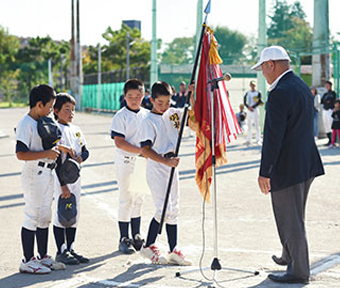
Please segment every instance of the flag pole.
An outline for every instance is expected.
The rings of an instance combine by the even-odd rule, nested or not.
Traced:
[[[196,71],[198,66],[198,63],[203,42],[203,37],[206,30],[207,17],[210,12],[211,4],[211,0],[209,1],[204,11],[205,17],[202,27],[201,33],[196,52],[194,64],[191,76],[190,85],[194,83],[196,75]],[[185,101],[184,110],[180,127],[179,132],[178,138],[175,151],[175,157],[177,157],[179,152],[182,136],[186,122],[187,115],[191,96],[192,92],[190,90]],[[159,227],[158,234],[161,234],[167,208],[171,190],[174,174],[176,167],[172,167],[171,170],[169,179],[165,198]]]

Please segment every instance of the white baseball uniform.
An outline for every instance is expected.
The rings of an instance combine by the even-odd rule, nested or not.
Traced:
[[[154,151],[159,154],[164,155],[170,152],[175,152],[180,124],[181,118],[183,113],[183,109],[170,108],[162,115],[151,112],[144,120],[141,127],[141,140],[142,146],[147,143],[149,143]],[[151,159],[147,159],[147,180],[156,208],[156,212],[154,218],[160,223],[167,188],[171,169],[171,167],[155,161]],[[165,222],[172,225],[177,224],[179,213],[179,178],[178,169],[175,169],[168,205],[165,217]]]
[[[79,127],[70,123],[65,125],[60,123],[57,123],[62,133],[61,139],[58,144],[61,144],[70,147],[74,149],[76,154],[76,157],[82,154],[82,149],[86,144],[84,135]],[[80,213],[80,205],[81,183],[81,177],[79,177],[76,182],[71,184],[67,184],[68,187],[71,193],[75,195],[77,207],[77,215],[75,224],[70,227],[76,228]],[[56,208],[55,211],[55,215],[53,225],[63,229],[65,227],[59,223],[58,218],[58,201],[59,197],[62,193],[61,186],[58,178],[56,174],[55,181],[55,204]],[[65,153],[61,153],[61,164],[66,160],[67,156]]]
[[[256,134],[256,142],[260,141],[260,136],[261,130],[260,132],[259,115],[259,108],[255,107],[253,111],[248,110],[247,113],[247,123],[248,127],[247,136],[247,142],[251,143],[252,135],[252,128],[253,124],[255,124]],[[255,90],[256,91],[248,91],[245,96],[245,102],[248,106],[249,107],[253,107],[258,101],[259,92]]]
[[[51,220],[51,207],[53,198],[54,184],[54,179],[55,171],[46,166],[54,161],[47,159],[42,159],[25,161],[21,176],[21,180],[24,193],[24,200],[25,202],[23,227],[34,232],[38,228],[44,229],[48,227]],[[37,130],[37,121],[27,114],[21,120],[18,124],[16,130],[16,141],[22,142],[31,151],[43,151],[42,141]]]
[[[117,147],[116,149],[115,158],[116,174],[120,193],[119,198],[118,221],[123,222],[130,222],[131,218],[136,218],[141,216],[141,209],[143,201],[143,195],[131,189],[132,183],[137,180],[132,177],[135,167],[136,161],[147,161],[143,158],[141,159],[137,159],[138,155],[135,153],[128,152]],[[149,114],[149,110],[145,109],[141,107],[139,111],[132,110],[127,107],[124,107],[118,111],[112,119],[111,130],[112,137],[117,136],[123,137],[129,144],[139,147],[140,145],[140,129],[142,120]]]

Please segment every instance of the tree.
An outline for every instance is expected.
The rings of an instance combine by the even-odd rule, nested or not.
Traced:
[[[219,45],[219,52],[220,56],[225,64],[232,64],[239,61],[243,56],[243,50],[247,42],[246,36],[241,33],[237,31],[233,31],[226,27],[218,26],[214,30],[214,35],[216,38]]]
[[[0,68],[1,66],[0,73],[0,90],[4,95],[6,100],[11,104],[13,95],[11,90],[15,90],[17,86],[15,79],[18,73],[17,69],[13,68],[16,58],[16,54],[19,48],[19,40],[14,36],[9,34],[8,30],[0,26]]]
[[[172,42],[167,44],[167,46],[162,54],[161,58],[162,63],[167,64],[188,64],[193,62],[194,56],[194,49],[195,41],[194,37],[181,37],[179,38],[175,38]]]
[[[273,16],[270,16],[271,22],[268,31],[268,43],[272,45],[280,45],[284,47],[289,50],[309,50],[312,46],[312,29],[309,24],[305,19],[306,15],[302,8],[301,4],[297,1],[292,5],[288,5],[286,0],[277,0],[274,6],[273,11]]]
[[[69,56],[70,46],[68,42],[64,41],[54,41],[50,36],[42,37],[36,36],[38,37],[29,39],[28,45],[19,50],[17,54],[17,66],[20,71],[20,73],[18,77],[20,90],[27,94],[32,87],[38,83],[48,83],[48,72],[47,65],[49,59],[52,59],[53,74],[55,78],[60,77],[60,60],[62,54],[66,62],[63,66],[64,74],[67,73],[67,67],[69,63]]]
[[[126,68],[127,44],[127,37],[129,33],[130,49],[130,67],[149,67],[150,57],[150,43],[141,38],[141,33],[137,28],[132,29],[123,23],[120,30],[114,30],[109,26],[102,35],[103,37],[108,43],[102,46],[102,72],[108,71],[124,69]],[[97,47],[89,46],[85,55],[83,68],[84,74],[96,73],[98,70],[98,52]]]

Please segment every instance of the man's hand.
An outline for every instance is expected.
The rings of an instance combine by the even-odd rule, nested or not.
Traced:
[[[252,112],[254,111],[254,108],[250,107],[248,107],[248,110]]]
[[[166,158],[165,163],[167,166],[172,167],[177,167],[179,163],[179,159],[178,157],[174,157],[172,158]]]
[[[62,191],[62,195],[61,198],[70,198],[71,194],[71,193],[67,185],[63,186],[61,186]]]
[[[267,194],[269,193],[271,189],[270,182],[270,178],[267,178],[260,176],[258,178],[258,184],[260,189],[262,193]]]

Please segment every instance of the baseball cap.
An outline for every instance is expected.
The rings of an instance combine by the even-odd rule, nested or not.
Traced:
[[[260,59],[255,65],[250,68],[257,71],[262,71],[261,64],[270,60],[274,60],[272,61],[279,60],[286,60],[291,61],[291,60],[286,51],[283,47],[279,46],[271,46],[266,48],[261,52],[261,56]]]
[[[61,197],[62,195],[59,196],[58,202],[58,206],[57,210],[58,220],[60,224],[67,228],[71,227],[72,225],[76,223],[77,211],[77,205],[75,196],[72,192],[70,198],[63,198]]]

